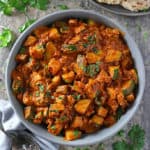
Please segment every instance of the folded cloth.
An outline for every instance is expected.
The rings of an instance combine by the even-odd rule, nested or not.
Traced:
[[[28,131],[25,127],[20,121],[11,107],[9,101],[4,100],[0,100],[0,130],[0,150],[10,150],[12,146],[12,138],[11,133],[16,133],[16,134],[20,132],[21,133],[26,135],[24,136],[28,135],[39,145],[41,150],[57,150],[59,149],[59,145],[53,143],[47,140],[37,136]]]

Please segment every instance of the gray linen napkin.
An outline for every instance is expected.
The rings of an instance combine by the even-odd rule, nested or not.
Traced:
[[[33,138],[35,142],[39,144],[41,150],[57,150],[59,149],[59,145],[53,143],[45,139],[39,137],[27,131],[25,127],[20,121],[14,112],[10,105],[9,101],[4,100],[0,100],[0,125],[1,123],[2,127],[0,127],[0,150],[10,150],[12,145],[12,139],[9,135],[9,133],[16,131],[16,133],[19,132],[25,133],[26,134]]]

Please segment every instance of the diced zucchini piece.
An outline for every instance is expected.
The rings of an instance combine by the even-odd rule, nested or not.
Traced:
[[[66,108],[65,107],[62,103],[54,103],[56,104],[51,104],[49,110],[50,112],[55,111],[53,112],[57,111],[60,112],[58,111],[62,111]]]
[[[48,64],[48,67],[50,71],[52,74],[53,75],[57,74],[60,70],[61,69],[61,65],[59,61],[54,58],[52,58]]]
[[[94,115],[92,118],[92,122],[97,125],[101,125],[100,126],[103,124],[104,120],[103,118],[97,115]]]
[[[108,50],[107,54],[105,58],[105,61],[108,62],[112,62],[119,61],[120,60],[122,55],[121,51],[115,50]]]
[[[124,96],[126,96],[132,93],[135,87],[135,81],[131,79],[131,80],[126,81],[123,85],[122,88],[122,93],[123,91]]]
[[[98,115],[103,117],[107,117],[106,116],[108,112],[108,110],[102,106],[100,107],[99,108],[97,112]]]
[[[117,94],[117,90],[115,88],[111,87],[110,87],[106,89],[108,90],[107,91],[110,99],[116,99]]]
[[[87,61],[89,64],[98,62],[100,60],[100,56],[92,52],[90,52],[86,54],[86,57]]]
[[[89,79],[89,81],[86,85],[86,92],[88,96],[88,97],[92,99],[97,97],[97,99],[100,95],[99,85],[96,80],[92,79]]]
[[[58,39],[60,36],[58,29],[53,27],[53,29],[52,27],[49,31],[49,37],[52,39]]]
[[[46,45],[45,58],[46,60],[50,60],[50,58],[52,58],[56,50],[57,50],[55,44],[54,46],[53,42],[48,42]]]
[[[113,80],[114,80],[118,79],[119,75],[119,66],[110,66],[109,69],[109,73],[111,76]]]
[[[123,108],[125,108],[127,106],[127,102],[125,97],[123,93],[121,91],[117,96],[117,101],[119,105]]]
[[[82,127],[83,123],[82,117],[80,116],[75,116],[75,117],[71,125],[72,128],[78,128]]]
[[[57,87],[56,92],[59,93],[63,94],[67,94],[68,90],[68,86],[66,85],[61,85]]]
[[[133,93],[129,94],[126,98],[128,102],[133,102],[135,99],[135,97]]]
[[[81,32],[86,29],[86,28],[85,24],[81,24],[81,25],[74,28],[74,32],[77,34]]]
[[[22,102],[23,100],[23,104],[28,105],[33,105],[33,102],[32,97],[28,91],[26,91],[25,93],[24,91]]]
[[[62,74],[62,79],[67,83],[71,83],[74,79],[75,74],[73,73],[75,72],[71,71],[68,73]]]
[[[76,44],[79,40],[80,42],[81,37],[80,39],[80,35],[77,35],[75,36],[67,43],[72,44]]]
[[[48,125],[47,129],[48,127],[48,132],[52,133],[54,135],[58,135],[61,131],[63,127],[63,125],[61,124],[55,124],[53,125]]]
[[[79,101],[74,105],[75,110],[80,114],[85,114],[88,109],[90,105],[91,101],[90,99],[83,99]]]
[[[55,75],[52,79],[52,83],[57,86],[57,84],[58,86],[61,80],[60,76],[58,74],[56,77]]]
[[[65,99],[65,95],[58,95],[60,96],[56,97],[56,103],[63,103],[63,102]]]
[[[38,39],[34,36],[30,35],[26,40],[24,44],[24,46],[30,46],[34,44],[35,44],[35,43],[37,40]]]
[[[15,94],[22,93],[24,91],[23,84],[23,80],[14,79],[12,83],[12,89]]]
[[[83,93],[83,92],[85,88],[85,84],[79,81],[75,81],[73,85],[72,90],[73,90],[79,93]]]
[[[76,129],[72,130],[74,129],[69,129],[65,131],[65,140],[69,141],[77,139],[81,137],[81,131],[80,131]]]
[[[131,69],[130,72],[131,77],[135,82],[136,85],[138,82],[138,78],[137,71],[135,69]]]
[[[34,123],[37,124],[41,124],[43,119],[43,113],[42,112],[38,112],[35,116],[33,120]]]
[[[36,59],[40,59],[43,58],[45,50],[43,46],[44,45],[38,44],[35,45],[31,47],[29,47],[29,52],[30,56]]]
[[[37,27],[33,32],[34,33],[36,37],[40,38],[43,33],[49,30],[49,28],[45,26],[39,26],[41,27]]]
[[[34,116],[34,111],[32,106],[28,106],[24,108],[24,113],[25,119],[30,120],[32,120]]]
[[[113,112],[117,112],[115,111],[117,110],[119,106],[116,100],[114,99],[109,99],[107,102],[108,106],[112,109]]]
[[[15,60],[20,63],[26,62],[28,58],[28,55],[26,54],[17,54]]]

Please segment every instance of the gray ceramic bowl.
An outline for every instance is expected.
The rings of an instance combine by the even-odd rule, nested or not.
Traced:
[[[113,20],[110,19],[104,16],[94,12],[87,10],[89,11],[83,10],[68,10],[66,11],[53,13],[39,20],[29,27],[17,40],[11,50],[8,61],[6,72],[6,86],[8,95],[12,105],[16,113],[22,122],[29,130],[37,135],[59,144],[76,146],[87,145],[93,144],[104,140],[118,132],[132,117],[135,113],[142,99],[143,91],[144,93],[145,79],[145,71],[143,62],[141,54],[134,41],[130,36],[124,27],[121,26]],[[73,18],[88,19],[90,18],[98,22],[104,23],[106,25],[112,27],[118,28],[125,33],[125,34],[124,38],[128,45],[131,51],[133,59],[134,59],[138,74],[139,78],[139,86],[137,96],[135,101],[133,105],[121,118],[116,124],[111,127],[101,130],[93,134],[89,134],[84,136],[81,138],[74,141],[66,141],[60,136],[55,136],[49,133],[48,133],[46,129],[38,125],[36,125],[24,119],[23,111],[23,107],[16,99],[11,89],[11,73],[14,68],[16,64],[15,61],[15,57],[19,50],[23,42],[26,38],[32,31],[34,29],[38,26],[43,25],[47,25],[51,24],[56,21],[59,20],[67,19],[68,18]]]

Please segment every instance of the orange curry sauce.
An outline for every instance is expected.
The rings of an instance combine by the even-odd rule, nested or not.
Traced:
[[[92,20],[86,20],[68,19],[70,20],[56,22],[49,27],[47,26],[38,27],[28,36],[16,57],[17,66],[12,73],[12,89],[18,101],[22,103],[24,107],[24,117],[36,124],[46,125],[48,132],[55,135],[63,135],[66,140],[74,140],[80,138],[85,133],[92,133],[114,124],[134,101],[136,88],[138,84],[138,78],[129,49],[123,39],[123,36],[119,30],[111,28],[99,23],[97,23]]]

